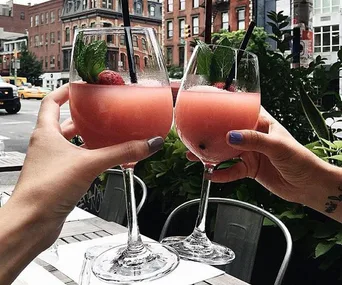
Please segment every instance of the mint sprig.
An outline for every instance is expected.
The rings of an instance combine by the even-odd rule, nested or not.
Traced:
[[[75,67],[78,73],[82,80],[88,83],[97,83],[99,73],[106,69],[106,63],[107,45],[104,40],[96,40],[87,45],[84,42],[84,36],[82,31],[77,37],[74,50],[74,57]]]
[[[216,47],[213,49],[205,43],[199,40],[196,42],[199,47],[197,59],[197,74],[203,75],[211,84],[218,82],[224,82],[229,74],[231,68],[232,68],[234,61],[234,52],[228,48],[222,47]]]

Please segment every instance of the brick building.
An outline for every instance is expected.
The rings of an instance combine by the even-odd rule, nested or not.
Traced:
[[[190,25],[191,36],[188,40],[190,41],[197,37],[204,40],[205,18],[205,0],[193,0],[189,1],[183,0],[165,0],[163,10],[163,29],[164,33],[163,38],[163,44],[165,57],[168,65],[184,66],[185,46],[183,37],[184,31],[184,27],[186,24]],[[212,17],[213,21],[212,26],[212,32],[217,32],[223,29],[231,31],[241,29],[245,29],[250,21],[250,0],[213,0]],[[187,56],[189,59],[192,49],[188,44]]]
[[[0,66],[0,76],[14,76],[14,68],[15,53],[19,59],[20,55],[21,49],[23,45],[27,45],[27,35],[25,34],[11,32],[7,32],[2,28],[0,28],[0,59],[1,57]]]
[[[28,17],[29,6],[14,4],[13,5],[13,1],[9,1],[5,4],[0,4],[0,27],[4,29],[5,32],[9,32],[20,33],[25,34],[27,29],[29,25],[29,15]]]
[[[29,8],[29,24],[28,28],[29,50],[32,51],[43,64],[44,73],[41,78],[42,78],[43,87],[54,89],[59,83],[60,85],[62,66],[61,42],[62,32],[62,22],[60,17],[63,6],[63,0],[53,0],[43,3],[34,5]]]
[[[61,18],[63,22],[62,33],[63,70],[62,77],[64,82],[67,82],[69,77],[69,69],[71,58],[72,45],[76,28],[81,27],[104,27],[119,26],[123,25],[121,9],[121,0],[102,0],[104,1],[86,0],[83,1],[77,0],[64,1],[63,13]],[[153,27],[161,43],[162,31],[162,2],[153,0],[129,0],[129,7],[132,26],[149,27]],[[113,64],[120,62],[125,66],[125,54],[116,55],[117,51],[114,47],[112,50],[113,56]],[[145,59],[148,55],[143,55],[136,54],[136,60],[137,66],[143,66]],[[133,45],[136,41],[136,50],[140,49],[141,43],[133,39]]]

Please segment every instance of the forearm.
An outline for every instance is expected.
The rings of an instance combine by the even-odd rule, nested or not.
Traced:
[[[322,171],[318,171],[316,178],[313,177],[313,180],[318,179],[317,186],[312,189],[307,189],[303,204],[312,208],[342,223],[342,168],[331,165],[322,161]]]
[[[0,284],[11,284],[13,281],[26,266],[42,251],[48,246],[51,241],[48,238],[48,226],[43,223],[38,215],[34,211],[33,207],[29,207],[28,205],[18,205],[10,200],[3,208],[0,208]]]

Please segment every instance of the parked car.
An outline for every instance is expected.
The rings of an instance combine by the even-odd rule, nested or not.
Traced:
[[[21,99],[32,99],[30,98],[37,99],[42,99],[52,91],[51,89],[39,87],[33,87],[29,88],[25,87],[20,87],[18,92]]]
[[[0,109],[5,109],[7,113],[11,114],[15,114],[19,112],[21,108],[20,98],[18,96],[18,88],[14,85],[7,83],[3,80],[1,76],[0,77]]]

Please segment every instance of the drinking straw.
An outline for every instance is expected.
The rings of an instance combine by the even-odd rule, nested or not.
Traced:
[[[212,0],[206,0],[205,9],[205,42],[206,44],[210,44],[211,42],[211,35],[212,17]]]
[[[239,64],[243,55],[244,51],[246,48],[255,26],[255,22],[253,21],[251,21],[246,33],[240,46],[237,55],[236,62],[234,62],[229,74],[225,82],[225,86],[224,89],[228,90],[235,76],[235,70],[236,68]]]
[[[134,60],[134,52],[132,40],[131,28],[129,12],[128,0],[122,0],[122,10],[124,26],[125,38],[127,53],[129,69],[131,83],[137,83],[136,66]]]

